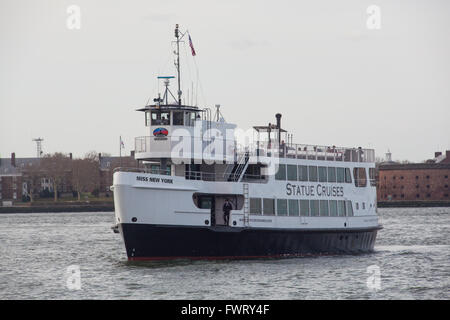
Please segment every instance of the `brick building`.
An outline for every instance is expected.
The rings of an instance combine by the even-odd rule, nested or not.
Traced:
[[[443,201],[450,202],[450,149],[444,154],[436,151],[435,158],[427,161],[425,163],[401,164],[393,162],[381,163],[378,168],[378,177],[377,198],[378,202],[393,201]]]

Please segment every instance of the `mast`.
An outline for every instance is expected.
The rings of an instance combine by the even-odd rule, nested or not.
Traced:
[[[179,47],[180,38],[179,35],[179,26],[177,23],[175,29],[175,33],[177,48],[177,53],[176,51],[177,58],[176,65],[177,69],[177,73],[178,77],[177,76],[178,82],[178,104],[181,105],[181,93],[182,95],[180,84],[181,86],[180,75],[180,66]]]

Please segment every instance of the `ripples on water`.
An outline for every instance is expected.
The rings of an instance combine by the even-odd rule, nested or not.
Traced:
[[[379,209],[384,227],[378,234],[375,250],[372,254],[358,255],[236,261],[210,261],[128,262],[120,235],[114,234],[110,228],[113,222],[113,213],[0,214],[0,299],[450,299],[450,208],[412,208],[392,209]],[[66,270],[69,265],[79,265],[81,272],[81,290],[68,290],[66,284],[67,277]],[[373,292],[367,288],[367,266],[378,265],[381,273],[381,289]]]

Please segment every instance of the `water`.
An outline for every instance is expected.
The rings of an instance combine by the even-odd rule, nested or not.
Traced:
[[[0,299],[450,299],[450,208],[403,208],[399,209],[379,209],[384,229],[379,232],[374,253],[362,255],[316,257],[284,259],[269,259],[245,261],[216,261],[128,262],[120,235],[114,234],[110,228],[114,220],[112,213],[79,213],[23,214],[0,215]],[[79,265],[81,277],[81,290],[70,290],[67,286],[67,268],[72,265]],[[367,273],[368,266],[380,270],[379,288],[375,273]],[[367,284],[369,276],[374,280],[368,282],[376,285],[369,288]]]

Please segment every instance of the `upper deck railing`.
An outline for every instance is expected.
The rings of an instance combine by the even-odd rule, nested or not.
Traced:
[[[238,145],[232,152],[237,154],[241,154],[247,151],[253,156],[265,157],[270,156],[282,158],[286,158],[329,161],[358,162],[366,162],[368,163],[375,162],[375,153],[374,149],[341,147],[331,146],[326,146],[302,144],[283,144],[276,148],[272,147],[269,143],[260,141],[249,146],[242,146]],[[152,141],[158,140],[158,137],[145,136],[135,138],[135,153],[147,153],[152,151],[150,147]],[[170,145],[174,145],[180,142],[178,138],[172,142],[172,137],[166,137]],[[194,139],[199,139],[198,143],[202,143],[199,138],[191,138],[191,142],[194,143]]]

